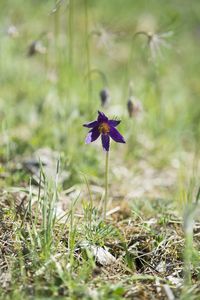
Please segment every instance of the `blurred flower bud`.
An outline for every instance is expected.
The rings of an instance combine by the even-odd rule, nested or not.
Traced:
[[[33,41],[30,45],[28,49],[28,56],[32,56],[38,53],[43,54],[47,53],[46,52],[46,48],[42,43],[41,41],[37,40],[35,41]]]
[[[129,117],[132,117],[133,113],[133,103],[131,99],[128,99],[127,106]]]
[[[105,88],[101,90],[100,93],[99,92],[102,107],[103,107],[107,105],[108,105],[110,97],[110,94],[108,89],[106,88]]]
[[[11,37],[13,38],[17,38],[19,35],[19,33],[17,29],[14,25],[10,25],[7,30],[7,34]]]
[[[127,104],[127,108],[130,119],[132,117],[137,117],[142,113],[143,109],[141,101],[138,100],[132,97],[131,96],[128,100]]]

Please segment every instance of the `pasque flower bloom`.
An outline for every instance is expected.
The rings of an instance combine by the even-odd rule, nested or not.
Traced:
[[[83,126],[91,129],[88,134],[85,141],[87,145],[88,144],[98,139],[98,138],[101,134],[102,146],[105,151],[109,151],[110,143],[110,137],[116,142],[121,143],[125,143],[125,141],[123,137],[118,131],[115,127],[118,126],[121,121],[119,120],[109,120],[106,115],[102,112],[98,111],[98,116],[97,120],[84,124]]]

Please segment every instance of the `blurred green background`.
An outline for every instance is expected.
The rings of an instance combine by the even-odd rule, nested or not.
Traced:
[[[5,163],[19,156],[23,156],[41,147],[49,147],[60,152],[63,159],[62,167],[70,170],[69,185],[80,179],[80,171],[97,178],[103,171],[101,147],[99,143],[90,146],[83,144],[87,131],[81,126],[84,122],[95,119],[97,110],[102,110],[111,117],[117,117],[122,119],[120,130],[127,140],[127,146],[112,144],[112,164],[119,163],[133,170],[141,159],[145,159],[158,168],[166,167],[173,157],[182,157],[181,153],[194,153],[197,160],[200,134],[200,109],[199,98],[200,58],[199,54],[200,38],[200,4],[199,0],[185,1],[143,0],[139,1],[127,0],[101,1],[91,0],[52,1],[44,0],[0,0],[0,110],[1,130],[0,149],[1,161]],[[130,119],[127,110],[127,101],[131,97],[139,100],[139,110]],[[105,108],[101,108],[99,91],[108,87],[111,97],[109,105]],[[185,163],[192,167],[192,160]]]

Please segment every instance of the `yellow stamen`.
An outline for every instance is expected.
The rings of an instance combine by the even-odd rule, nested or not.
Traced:
[[[110,130],[110,128],[109,124],[104,122],[104,123],[101,124],[98,129],[100,130],[98,131],[102,134],[108,134]]]

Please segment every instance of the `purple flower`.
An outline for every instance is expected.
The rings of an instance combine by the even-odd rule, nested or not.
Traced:
[[[117,120],[109,120],[105,115],[103,112],[98,111],[98,116],[97,120],[91,122],[83,125],[84,127],[91,128],[85,140],[86,144],[88,144],[98,139],[98,138],[101,134],[102,146],[105,151],[109,151],[110,143],[110,137],[116,142],[121,143],[125,143],[125,141],[123,137],[118,131],[115,127],[118,126],[121,121]]]

